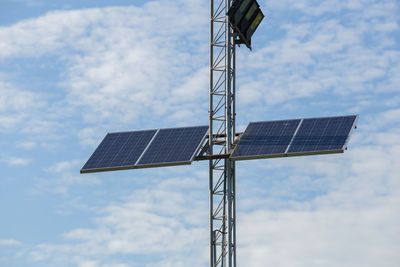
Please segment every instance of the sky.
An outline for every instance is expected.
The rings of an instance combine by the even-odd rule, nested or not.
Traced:
[[[208,266],[208,162],[196,162],[191,165],[82,175],[78,172],[107,132],[201,125],[208,125],[209,0],[203,0],[79,0],[0,0],[0,266],[154,267]],[[400,3],[396,0],[259,0],[261,8],[266,16],[252,39],[253,52],[243,46],[237,49],[237,129],[243,131],[249,122],[270,120],[359,114],[358,125],[344,154],[244,161],[237,163],[238,266],[343,267],[398,267],[400,263]]]

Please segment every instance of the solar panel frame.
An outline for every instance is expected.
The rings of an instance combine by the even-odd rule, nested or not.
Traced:
[[[96,172],[111,171],[132,169],[136,168],[135,164],[149,145],[156,135],[159,130],[153,129],[148,130],[130,131],[108,133],[103,139],[96,149],[89,158],[85,164],[80,171],[80,173],[89,173]],[[94,157],[98,157],[102,155],[98,152],[105,149],[108,150],[107,148],[104,148],[103,144],[108,145],[104,142],[109,142],[108,139],[111,138],[116,138],[113,142],[107,146],[110,148],[113,146],[118,139],[118,135],[131,134],[137,134],[139,133],[148,133],[152,136],[147,136],[151,138],[144,147],[142,151],[140,148],[138,156],[133,162],[133,164],[117,165],[119,164],[111,165],[112,160],[100,167],[98,165],[90,168],[88,165]],[[120,146],[118,150],[126,149],[126,146]],[[115,153],[112,155],[113,159],[118,156],[118,153]],[[139,143],[137,141],[135,145],[136,147]],[[132,154],[133,151],[128,154]],[[103,153],[103,157],[106,155]]]
[[[164,167],[171,166],[186,165],[190,165],[194,160],[194,159],[208,135],[209,126],[190,126],[192,127],[169,128],[160,129],[160,131],[149,146],[149,149],[145,151],[141,157],[137,162],[135,166],[137,168],[143,168]],[[149,151],[154,148],[150,146],[156,146],[156,139],[162,135],[164,131],[182,130],[187,129],[194,129],[196,128],[202,129],[200,130],[205,132],[200,134],[201,138],[197,140],[198,143],[195,148],[191,150],[193,152],[189,155],[191,156],[185,160],[173,161],[156,162],[148,163],[143,163],[144,159],[142,158],[148,157],[149,153],[154,153]]]
[[[357,115],[352,115],[356,117],[355,118],[352,126],[347,137],[345,142],[343,146],[343,150],[346,150],[347,148],[348,143],[352,134],[353,134],[353,131],[357,128],[358,118],[359,120],[359,115],[355,114]]]

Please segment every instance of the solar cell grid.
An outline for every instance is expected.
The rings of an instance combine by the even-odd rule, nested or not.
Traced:
[[[354,126],[358,116],[353,115],[351,116],[328,117],[320,118],[312,118],[300,120],[272,121],[250,123],[235,148],[231,156],[233,160],[291,156],[317,154],[338,153],[343,152],[348,138]]]
[[[107,134],[95,151],[83,167],[82,169],[92,169],[97,167],[102,159],[104,158],[105,154],[104,154],[110,147],[114,141],[116,137],[117,136],[113,135]]]
[[[190,127],[166,129],[161,129],[139,161],[137,165],[139,167],[155,165],[166,165],[183,163],[190,163],[193,159],[194,155],[197,151],[200,145],[205,138],[208,131],[208,126],[202,126],[198,127]]]
[[[156,130],[149,130],[145,131],[124,132],[116,133],[108,133],[106,136],[81,170],[81,172],[88,172],[109,169],[113,169],[133,167],[140,156],[156,132]]]
[[[254,122],[249,124],[232,154],[231,158],[236,158],[257,157],[269,155],[283,154],[292,139],[293,135],[295,132],[300,121],[298,118],[294,120],[271,121],[263,122]]]
[[[357,116],[342,116],[340,117],[316,118],[308,119],[304,119],[288,151],[290,153],[320,151],[330,151],[343,150],[348,137],[354,125]]]
[[[115,133],[106,134],[106,136],[81,170],[82,173],[87,172],[106,171],[124,169],[149,167],[173,165],[190,164],[201,144],[204,140],[208,132],[208,126],[202,126],[198,127],[187,127],[166,129]]]

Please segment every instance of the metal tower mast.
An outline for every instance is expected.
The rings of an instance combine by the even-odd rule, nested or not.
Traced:
[[[209,123],[209,155],[229,155],[232,148],[235,136],[235,45],[234,40],[235,36],[229,24],[227,13],[232,4],[232,0],[210,0],[210,84]],[[227,157],[210,158],[209,167],[210,201],[210,267],[236,267],[236,216],[235,193],[235,163]]]

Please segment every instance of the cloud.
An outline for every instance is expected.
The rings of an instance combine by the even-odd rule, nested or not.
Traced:
[[[255,266],[275,265],[318,266],[322,264],[326,266],[378,266],[384,257],[386,266],[397,266],[399,262],[397,238],[395,222],[397,218],[389,213],[394,206],[386,207],[380,205],[363,209],[350,209],[346,210],[336,209],[309,211],[289,211],[283,212],[259,211],[249,214],[245,218],[240,225],[248,231],[241,231],[238,239],[242,240],[239,260],[242,264],[246,263]],[[382,219],[383,215],[386,220]]]
[[[62,161],[55,164],[46,169],[49,172],[57,173],[61,173],[66,171],[69,170],[73,170],[73,169],[78,167],[81,163],[81,161],[79,160],[73,160],[71,161]]]
[[[41,91],[37,92],[28,86],[21,85],[19,81],[12,81],[12,75],[7,76],[0,71],[0,132],[6,134],[11,134],[10,139],[23,136],[23,141],[17,141],[17,147],[29,150],[39,146],[49,146],[56,139],[58,139],[62,136],[56,133],[67,124],[66,117],[68,117],[68,107],[63,107],[58,103],[51,103],[51,98],[55,95]],[[65,119],[63,123],[57,122],[61,119]],[[24,76],[19,78],[23,80],[27,78]],[[61,108],[64,111],[60,112]]]
[[[238,76],[238,108],[250,108],[264,106],[272,110],[283,105],[294,105],[301,101],[313,99],[309,106],[319,108],[316,104],[323,102],[324,109],[334,109],[346,102],[350,102],[357,108],[357,112],[365,111],[369,108],[379,106],[374,99],[384,97],[377,94],[379,92],[393,96],[393,92],[398,91],[398,77],[395,73],[399,67],[400,57],[396,35],[399,29],[395,1],[354,1],[350,4],[344,1],[267,1],[266,10],[272,12],[271,19],[266,21],[262,27],[276,27],[277,35],[264,36],[262,31],[253,37],[261,42],[265,40],[266,44],[255,48],[255,52],[250,54],[239,51],[238,56],[241,71]],[[294,13],[287,17],[287,9],[292,9]],[[321,100],[326,96],[330,96],[330,101]],[[281,24],[275,25],[277,18]],[[255,109],[250,115],[260,111]],[[354,94],[362,98],[357,99]]]
[[[30,253],[33,260],[38,261],[68,261],[91,262],[97,266],[106,266],[115,256],[128,255],[149,255],[154,259],[150,262],[159,261],[164,266],[170,266],[164,263],[171,261],[166,255],[172,255],[179,266],[187,266],[193,262],[187,254],[200,253],[195,260],[196,264],[207,262],[207,251],[206,247],[208,234],[206,225],[207,221],[207,186],[203,188],[203,182],[199,183],[197,178],[184,177],[162,180],[156,185],[136,190],[122,201],[111,203],[100,212],[104,215],[94,218],[95,228],[77,228],[64,234],[65,244],[56,245],[50,244],[40,244]]]
[[[0,58],[36,58],[52,56],[63,59],[67,66],[64,74],[65,80],[60,83],[65,89],[65,101],[60,108],[72,107],[80,111],[86,124],[96,124],[113,121],[111,124],[137,122],[148,122],[161,117],[180,123],[206,112],[192,107],[208,96],[207,81],[208,75],[204,68],[208,64],[205,55],[208,43],[197,40],[207,40],[207,6],[199,1],[177,1],[165,3],[161,1],[152,1],[140,7],[108,7],[110,8],[51,12],[42,17],[21,22],[11,26],[0,28]],[[189,76],[192,72],[201,74],[203,78],[198,75]],[[177,91],[176,88],[181,88],[183,84],[189,85]],[[194,48],[200,49],[193,54]],[[185,15],[177,17],[177,13]]]
[[[172,120],[181,120],[193,117],[200,112],[189,108],[198,103],[200,99],[207,97],[207,90],[188,101],[188,95],[197,94],[199,86],[188,86],[178,95],[176,88],[181,88],[181,84],[191,82],[182,78],[202,67],[198,55],[188,53],[188,49],[192,47],[192,41],[200,33],[194,29],[182,26],[182,22],[173,16],[167,15],[176,12],[174,4],[170,6],[170,12],[160,11],[158,4],[154,3],[154,8],[141,10],[140,18],[146,22],[139,27],[135,24],[115,28],[115,22],[102,17],[109,25],[100,29],[96,29],[97,38],[89,39],[90,45],[85,57],[75,59],[69,73],[69,79],[65,86],[70,88],[69,99],[71,104],[90,109],[83,118],[88,122],[93,122],[115,118],[124,123],[131,121],[149,121],[172,114]],[[205,33],[205,29],[198,26],[194,26],[194,22],[199,22],[198,14],[191,13],[192,20],[189,25],[200,30]],[[165,29],[155,26],[159,21],[165,21]],[[100,40],[105,47],[93,49]],[[184,117],[176,117],[176,107],[180,107],[179,111]],[[202,72],[204,82],[208,77],[207,73]],[[128,17],[136,17],[133,13]],[[192,79],[198,79],[195,75]],[[180,30],[176,31],[177,26]],[[157,18],[157,22],[153,19]]]
[[[400,236],[397,225],[400,221],[400,216],[394,211],[400,202],[399,194],[400,186],[396,175],[400,170],[395,161],[400,152],[398,145],[392,144],[393,148],[376,146],[353,148],[351,153],[340,160],[319,157],[299,159],[274,165],[272,172],[283,173],[283,168],[293,168],[294,179],[274,176],[276,180],[272,189],[261,190],[270,197],[250,198],[243,209],[254,210],[249,212],[242,211],[239,221],[240,227],[238,240],[241,240],[241,253],[240,262],[258,266],[272,265],[277,264],[303,266],[318,266],[322,264],[329,266],[376,266],[385,257],[385,266],[397,266],[400,260],[397,254],[399,247],[397,240]],[[297,179],[304,174],[308,179]],[[310,188],[317,191],[310,195]]]
[[[25,142],[20,142],[18,145],[18,147],[28,150],[35,148],[37,145],[38,144],[32,141],[23,141]]]
[[[48,177],[38,178],[32,191],[33,193],[38,194],[48,194],[48,193],[57,195],[66,196],[70,193],[70,189],[73,187],[82,186],[98,186],[104,184],[98,177],[94,176],[83,176],[78,173],[79,168],[81,167],[82,161],[80,160],[71,160],[69,161],[64,161],[56,163],[49,167],[44,169],[46,172],[51,173],[52,177],[49,179]]]
[[[77,209],[85,208],[86,210],[87,203],[79,203],[81,196],[72,195],[71,190],[82,189],[86,187],[94,187],[103,185],[103,181],[98,177],[94,175],[84,176],[79,174],[79,170],[82,166],[82,160],[72,159],[71,160],[58,162],[42,168],[42,172],[35,172],[38,174],[33,178],[34,183],[27,191],[32,195],[36,196],[39,195],[50,195],[62,197],[65,201],[69,200],[68,207],[79,208]],[[7,161],[10,166],[24,166],[30,163],[33,160],[29,159],[12,158]],[[71,211],[66,211],[64,207],[63,207],[55,212],[61,215],[69,214]],[[72,198],[76,196],[76,199]]]
[[[21,245],[21,242],[17,240],[13,239],[0,239],[0,246],[10,247],[19,246]]]
[[[11,157],[3,160],[11,166],[25,166],[29,164],[32,160],[32,159],[16,157]]]
[[[32,92],[15,88],[11,83],[6,82],[1,79],[5,75],[0,75],[0,131],[5,131],[14,127],[19,124],[23,121],[28,117],[29,111],[42,107],[44,103],[40,95]]]
[[[196,217],[207,212],[206,203],[201,202],[194,206],[188,206],[186,202],[189,196],[184,193],[184,188],[181,184],[182,180],[184,185],[186,181],[193,185],[199,184],[192,178],[183,178],[181,179],[169,179],[152,189],[148,188],[141,190],[137,190],[126,202],[112,204],[105,209],[105,216],[95,219],[100,226],[95,230],[86,229],[77,229],[66,234],[64,238],[75,240],[81,240],[85,242],[90,242],[95,234],[98,238],[96,243],[105,245],[102,247],[96,247],[103,253],[123,253],[146,254],[158,252],[166,252],[171,251],[178,252],[182,250],[191,249],[196,245],[194,240],[203,239],[205,227],[201,226],[198,221],[191,218],[192,216]],[[194,191],[191,196],[201,200],[198,192]],[[185,218],[186,213],[193,214],[189,217]],[[193,210],[195,207],[204,209],[197,209]]]

